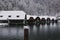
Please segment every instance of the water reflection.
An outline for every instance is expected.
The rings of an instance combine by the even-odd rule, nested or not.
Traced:
[[[29,29],[29,40],[60,40],[60,23],[55,24],[57,23],[49,23],[51,24],[47,24],[41,25],[43,24],[37,25],[28,25]],[[9,40],[23,40],[24,38],[24,28],[23,30],[24,24],[23,26],[19,26],[15,25],[17,26],[0,26],[0,40],[6,40],[4,39]]]
[[[60,34],[59,34],[60,33],[60,26],[59,23],[57,24],[56,23],[50,23],[50,24],[40,25],[40,26],[35,26],[36,25],[32,26],[33,28],[32,29],[30,28],[30,35],[29,35],[29,38],[30,40],[60,40]],[[30,26],[29,26],[30,27]]]
[[[19,27],[17,26],[15,27],[1,27],[0,30],[0,39],[5,40],[3,39],[10,40],[23,40],[24,32],[23,26]]]

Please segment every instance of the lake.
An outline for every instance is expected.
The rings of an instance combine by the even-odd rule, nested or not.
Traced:
[[[31,26],[27,25],[29,28],[29,40],[60,40],[60,23],[52,23],[48,24],[49,25],[45,24],[41,25],[41,24],[37,26],[35,25],[29,25]],[[15,25],[17,26],[0,26],[0,40],[24,40],[24,25],[19,26]]]

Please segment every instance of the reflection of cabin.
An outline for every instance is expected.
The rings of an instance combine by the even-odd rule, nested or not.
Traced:
[[[25,15],[26,13],[22,11],[1,11],[0,14],[0,22],[6,23],[7,22],[11,23],[11,24],[15,23],[19,23],[19,24],[23,23],[23,22],[25,19]]]

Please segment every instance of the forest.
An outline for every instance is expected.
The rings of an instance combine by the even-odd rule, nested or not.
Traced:
[[[49,15],[54,16],[60,13],[60,0],[0,0],[0,11],[4,11],[2,10],[8,11],[6,10],[12,11],[17,10],[15,11],[21,10],[25,11],[27,14],[34,15]]]

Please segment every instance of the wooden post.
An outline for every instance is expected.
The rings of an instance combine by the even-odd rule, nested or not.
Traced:
[[[8,21],[8,27],[10,23],[9,20],[9,19],[7,19]]]
[[[25,27],[27,24],[27,15],[25,15]]]
[[[24,40],[28,40],[28,30],[29,30],[27,26],[24,26]]]
[[[27,18],[25,14],[25,21],[24,32],[24,40],[28,40],[28,35],[29,33],[28,34],[29,30],[28,32],[29,29],[27,25]]]

